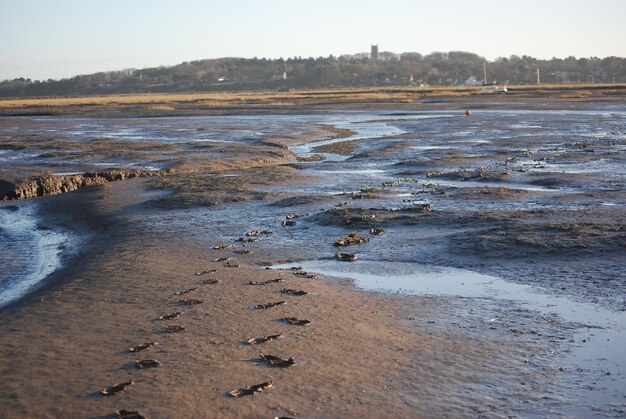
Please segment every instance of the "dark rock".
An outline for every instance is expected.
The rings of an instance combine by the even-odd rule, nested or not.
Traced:
[[[185,327],[181,325],[169,325],[171,326],[166,326],[163,330],[164,332],[169,333],[175,333],[180,332],[185,330]]]
[[[159,317],[159,320],[170,320],[175,319],[180,316],[181,313],[179,312],[173,312]]]
[[[196,288],[198,287],[194,287],[192,288],[186,289],[176,292],[175,295],[182,295],[190,293],[198,289]]]
[[[273,355],[266,355],[260,354],[260,360],[267,363],[270,366],[284,368],[289,367],[295,365],[295,361],[293,357],[286,359],[281,358]]]
[[[180,299],[179,302],[186,305],[195,305],[202,304],[203,302],[203,300],[199,299]]]
[[[275,283],[284,282],[284,279],[280,278],[276,278],[278,279],[274,279],[263,281],[249,281],[248,285],[266,285]]]
[[[114,385],[101,390],[100,393],[103,395],[113,395],[124,390],[134,382],[132,380],[130,381],[117,384]]]
[[[291,289],[282,289],[281,292],[282,293],[291,295],[296,296],[303,296],[308,294],[308,292],[307,291]]]
[[[354,232],[345,237],[337,240],[334,244],[334,246],[338,247],[352,245],[365,243],[369,242],[369,238],[362,236],[358,232]]]
[[[133,411],[122,409],[120,410],[115,412],[117,418],[120,419],[144,419],[146,418],[137,411]]]
[[[255,306],[255,309],[267,309],[272,308],[277,306],[286,304],[286,302],[284,301],[277,301],[279,302],[275,302],[264,304],[259,304]]]
[[[341,261],[348,261],[352,262],[357,260],[358,259],[358,255],[357,254],[347,253],[336,253],[336,258]]]
[[[127,351],[132,353],[142,351],[156,344],[156,342],[146,342],[130,348]]]
[[[283,321],[288,323],[288,324],[301,326],[305,326],[311,324],[311,321],[306,319],[299,319],[295,317],[286,317],[281,319]]]
[[[273,381],[269,381],[239,389],[234,389],[229,392],[230,395],[234,397],[240,397],[249,395],[253,395],[264,390],[271,388],[273,384]]]
[[[140,369],[144,369],[153,368],[157,367],[161,365],[159,361],[152,359],[147,359],[145,360],[139,360],[135,361],[135,366]]]
[[[279,334],[277,335],[270,335],[262,337],[248,339],[246,342],[249,344],[260,344],[272,341],[283,337],[283,335]]]

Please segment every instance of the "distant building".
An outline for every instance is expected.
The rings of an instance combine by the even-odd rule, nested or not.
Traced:
[[[287,75],[286,71],[281,72],[283,73],[275,73],[271,78],[271,80],[277,81],[280,80],[287,80]]]
[[[371,45],[371,51],[370,58],[374,60],[377,60],[378,58],[378,45]]]
[[[478,86],[483,84],[480,80],[479,82],[475,76],[470,76],[464,83],[465,85],[474,86]]]

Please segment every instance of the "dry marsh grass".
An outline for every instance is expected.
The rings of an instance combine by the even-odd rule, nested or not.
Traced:
[[[125,108],[129,106],[139,106],[156,112],[173,111],[181,107],[216,108],[246,105],[251,106],[265,106],[288,107],[308,104],[347,103],[382,103],[386,102],[409,103],[417,99],[428,97],[464,97],[485,94],[484,88],[463,86],[450,87],[446,86],[420,87],[414,86],[386,87],[319,89],[302,89],[286,91],[261,91],[149,94],[127,94],[75,97],[54,97],[11,99],[0,99],[0,110],[15,110],[32,108],[53,110],[57,109],[85,107]],[[593,96],[626,95],[626,84],[568,84],[570,85],[508,86],[507,96],[546,96],[568,98],[583,98]]]

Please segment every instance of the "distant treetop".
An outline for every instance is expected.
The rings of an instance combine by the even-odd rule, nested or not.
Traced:
[[[527,56],[500,57],[490,62],[476,54],[462,51],[436,52],[426,55],[415,52],[396,53],[378,50],[375,59],[370,58],[370,53],[312,58],[292,57],[286,59],[238,58],[233,57],[185,62],[175,66],[103,72],[57,80],[38,81],[22,78],[0,82],[0,97],[14,97],[164,92],[191,92],[285,88],[304,88],[403,85],[460,85],[471,79],[483,84],[536,84],[538,68],[543,83],[626,83],[626,58],[616,57],[599,57],[540,60]]]

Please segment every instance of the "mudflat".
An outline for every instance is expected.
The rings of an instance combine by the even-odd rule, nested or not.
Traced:
[[[52,116],[42,120],[8,116],[0,119],[0,149],[11,155],[0,172],[5,197],[18,190],[39,198],[2,202],[0,210],[34,202],[39,228],[70,231],[78,244],[64,253],[62,266],[27,295],[0,310],[0,372],[5,379],[0,391],[1,417],[113,417],[118,410],[137,411],[146,417],[436,417],[575,414],[592,411],[619,417],[625,410],[622,358],[618,355],[599,360],[579,351],[609,337],[618,347],[623,337],[624,219],[623,158],[626,115],[613,98],[476,98],[422,103],[363,103],[321,108],[266,110],[242,117],[236,112],[207,117],[186,115],[157,118],[82,115],[78,118]],[[440,284],[458,276],[457,291],[418,290],[418,274]],[[83,181],[104,168],[114,174],[135,170],[138,176],[115,176],[90,184]],[[609,318],[568,317],[568,309],[606,313]],[[337,254],[357,254],[355,262],[337,261]],[[472,107],[475,111],[468,118],[460,110]],[[475,284],[491,281],[483,290]]]

